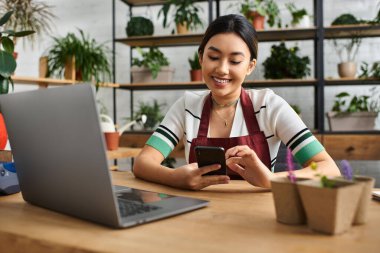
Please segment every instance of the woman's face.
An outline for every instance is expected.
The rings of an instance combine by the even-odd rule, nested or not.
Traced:
[[[233,33],[222,33],[214,36],[209,40],[205,47],[203,55],[200,58],[204,80],[207,86],[211,91],[214,98],[219,102],[228,101],[239,97],[242,84],[246,76],[252,72],[256,64],[256,59],[250,61],[250,52],[246,43],[237,35]]]

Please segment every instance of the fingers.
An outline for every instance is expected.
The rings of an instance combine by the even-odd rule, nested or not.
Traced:
[[[197,174],[199,175],[203,175],[209,172],[217,170],[221,168],[221,165],[219,164],[212,164],[214,165],[210,165],[202,167],[201,167],[197,170]]]
[[[241,157],[249,155],[255,155],[255,153],[251,148],[246,145],[242,145],[240,146],[236,146],[227,150],[225,154],[226,159],[230,158],[228,157],[233,157],[237,156]]]
[[[205,176],[203,177],[204,187],[211,186],[209,185],[224,184],[228,184],[230,182],[230,178],[228,176],[224,175],[215,175],[211,176]]]
[[[232,170],[240,175],[242,175],[243,172],[244,174],[245,168],[242,166],[246,166],[245,165],[242,158],[240,157],[232,157],[226,160],[226,162],[227,166]]]

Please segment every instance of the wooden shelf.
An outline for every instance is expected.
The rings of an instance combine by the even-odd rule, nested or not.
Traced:
[[[175,34],[173,35],[140,36],[116,39],[116,41],[126,44],[132,47],[148,47],[157,46],[161,47],[176,46],[184,46],[199,45],[204,34],[187,34],[183,35]],[[317,38],[317,29],[313,26],[312,28],[288,29],[275,29],[261,30],[257,31],[259,42],[264,42],[300,40],[311,40]],[[367,37],[375,37],[380,36],[380,25],[349,25],[345,26],[333,26],[324,28],[325,32],[325,39],[344,38],[350,38],[354,36]]]
[[[198,46],[203,38],[203,34],[175,34],[173,35],[166,35],[144,36],[136,36],[125,38],[120,38],[115,41],[126,44],[132,47],[148,47],[157,46],[161,47],[176,46],[190,46],[194,45]],[[265,42],[287,40],[305,40],[314,39],[316,36],[316,28],[304,28],[302,29],[274,29],[258,31],[258,38],[260,42]]]
[[[83,82],[73,80],[61,79],[46,78],[32,77],[12,76],[14,83],[23,84],[34,85],[38,85],[42,87],[52,86],[52,85],[56,86],[69,85],[81,83]],[[120,87],[120,85],[116,83],[111,83],[106,82],[98,84],[101,87],[105,87],[116,88]]]
[[[203,34],[177,34],[173,35],[167,35],[145,36],[136,36],[125,38],[120,39],[116,39],[116,41],[126,44],[132,47],[147,47],[158,46],[162,47],[175,46],[186,46],[199,45],[202,39]]]
[[[361,25],[354,25],[334,26],[326,27],[325,30],[325,39],[344,38],[351,38],[356,36],[365,37],[376,37],[380,36],[380,25],[368,25],[365,24]]]
[[[136,6],[134,7],[143,6],[160,5],[164,4],[167,1],[165,0],[120,0],[123,2],[131,6]],[[196,0],[196,2],[204,2],[208,0],[206,0]]]
[[[75,83],[75,81],[71,80],[58,79],[48,78],[28,77],[16,76],[12,76],[14,83],[24,84],[43,85],[41,86],[54,85],[70,85]]]
[[[259,30],[257,31],[259,43],[262,42],[285,41],[298,40],[311,40],[315,38],[316,38],[316,30],[315,26],[310,28],[291,28],[277,29]]]
[[[172,83],[164,82],[140,83],[120,84],[120,89],[135,90],[171,90],[178,89],[176,90],[187,89],[207,89],[207,86],[202,82],[192,82],[187,82],[170,82]],[[316,79],[279,79],[277,80],[249,80],[244,82],[244,87],[249,88],[255,88],[262,87],[260,88],[271,87],[283,87],[298,86],[296,87],[305,86],[316,86]]]
[[[348,85],[373,85],[380,84],[380,79],[368,79],[350,78],[330,78],[325,80],[325,85],[328,86]]]

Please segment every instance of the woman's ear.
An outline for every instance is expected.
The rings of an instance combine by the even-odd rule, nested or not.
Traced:
[[[198,57],[200,65],[202,65],[203,61],[203,55],[199,53],[198,52]]]
[[[257,60],[256,59],[252,59],[254,60],[250,61],[247,72],[247,75],[250,75],[255,68],[257,63]]]

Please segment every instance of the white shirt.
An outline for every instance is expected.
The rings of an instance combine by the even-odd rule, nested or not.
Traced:
[[[254,110],[260,130],[264,132],[267,140],[271,159],[271,169],[273,170],[281,141],[286,144],[300,164],[303,164],[315,155],[322,151],[323,147],[319,142],[312,134],[297,114],[286,101],[269,89],[263,89],[259,90],[251,89],[246,90],[253,104]],[[169,110],[161,124],[146,143],[159,151],[166,158],[182,138],[184,142],[186,160],[188,163],[189,157],[189,153],[192,139],[197,137],[202,109],[209,91],[187,91],[182,97],[177,100]],[[230,137],[235,137],[248,135],[248,131],[244,118],[240,99],[237,105],[232,127]]]

